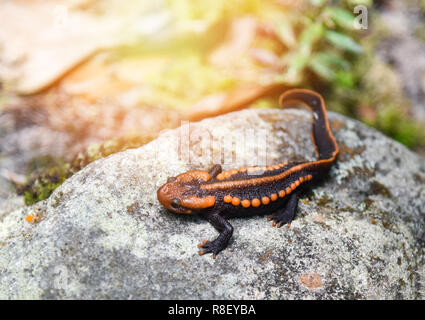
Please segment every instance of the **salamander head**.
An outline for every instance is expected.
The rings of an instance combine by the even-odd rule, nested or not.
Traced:
[[[183,173],[175,177],[168,178],[167,183],[158,189],[157,196],[161,204],[174,213],[187,214],[192,214],[200,211],[200,210],[214,206],[215,202],[215,197],[210,195],[206,196],[199,196],[199,187],[200,183],[208,181],[210,177],[209,173],[205,171],[188,171],[190,172]]]

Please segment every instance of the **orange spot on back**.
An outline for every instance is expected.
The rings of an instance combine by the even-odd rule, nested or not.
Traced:
[[[232,201],[232,197],[230,195],[226,195],[224,198],[224,202],[227,203],[233,202]]]
[[[251,204],[249,200],[246,199],[241,202],[243,207],[247,208],[250,207]]]
[[[285,191],[284,190],[280,190],[279,193],[279,197],[283,198],[285,195]]]
[[[270,198],[266,196],[264,196],[264,198],[263,196],[261,200],[264,206],[265,205],[266,205],[270,203]]]
[[[286,194],[290,194],[292,191],[293,190],[289,187],[287,187],[286,190]]]
[[[238,206],[239,205],[241,201],[240,200],[238,197],[234,197],[232,200],[232,204],[235,206]]]
[[[277,194],[273,193],[275,194],[272,194],[270,198],[271,198],[272,201],[276,201],[278,198]]]
[[[32,222],[34,221],[34,216],[30,215],[26,216],[25,219],[26,221],[31,223]]]
[[[257,207],[260,206],[261,203],[259,199],[255,198],[252,200],[252,205],[253,207]]]

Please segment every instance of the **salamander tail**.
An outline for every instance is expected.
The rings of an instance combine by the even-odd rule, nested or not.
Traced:
[[[285,108],[296,103],[300,103],[310,108],[313,112],[313,121],[312,134],[318,155],[320,160],[325,159],[335,159],[339,151],[337,143],[333,135],[329,124],[324,100],[322,96],[317,92],[305,89],[293,89],[285,92],[281,95],[279,100],[281,107]]]

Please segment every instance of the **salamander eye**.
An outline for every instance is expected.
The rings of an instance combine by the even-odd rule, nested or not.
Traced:
[[[176,209],[180,207],[181,201],[179,198],[173,198],[171,202],[171,206]]]
[[[170,177],[167,179],[167,183],[171,183],[175,182],[176,178],[177,177]]]

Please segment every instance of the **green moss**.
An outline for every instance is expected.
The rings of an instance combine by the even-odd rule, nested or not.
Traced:
[[[25,204],[30,205],[43,200],[47,199],[54,190],[63,183],[69,174],[70,171],[67,170],[67,166],[61,166],[63,167],[50,168],[45,174],[44,172],[31,180],[29,184],[24,187],[25,191],[23,192]]]
[[[425,134],[424,129],[421,125],[405,115],[403,111],[399,108],[392,105],[384,105],[378,112],[376,122],[372,125],[379,130],[410,148],[421,147],[425,147]]]
[[[135,136],[110,140],[103,143],[89,146],[85,152],[80,153],[72,161],[67,162],[60,158],[56,158],[49,156],[44,156],[35,158],[29,163],[27,173],[27,182],[21,185],[16,186],[17,193],[24,196],[25,205],[31,205],[39,201],[47,199],[55,189],[61,185],[64,181],[90,163],[94,161],[115,153],[129,149],[138,147],[150,141],[154,137],[147,137]]]

